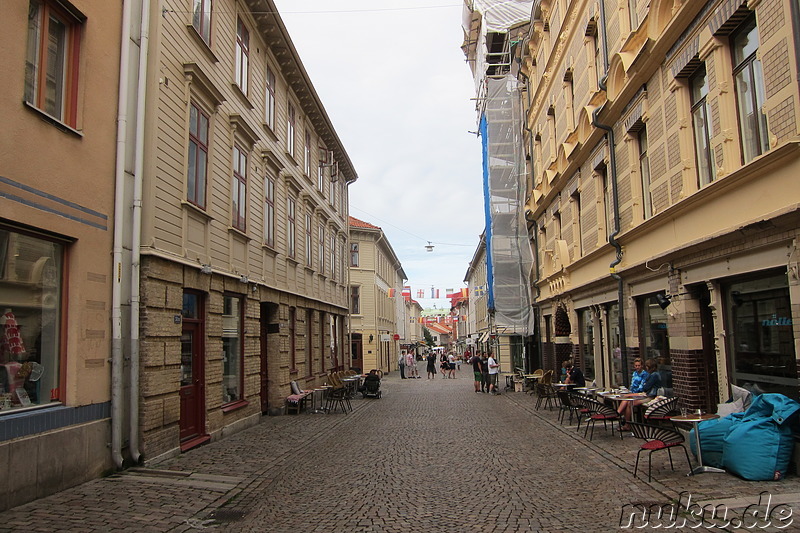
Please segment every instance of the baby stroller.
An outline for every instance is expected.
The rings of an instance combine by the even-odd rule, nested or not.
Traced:
[[[364,384],[361,391],[362,393],[362,397],[365,398],[369,397],[372,398],[381,398],[380,383],[380,379],[369,379],[369,377],[365,379]]]

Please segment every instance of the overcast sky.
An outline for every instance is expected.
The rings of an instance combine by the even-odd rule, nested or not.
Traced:
[[[452,0],[274,0],[301,59],[360,178],[350,188],[350,215],[382,228],[402,264],[414,297],[424,307],[449,307],[444,290],[460,288],[484,227],[480,140],[468,132],[477,130],[472,76],[460,47],[463,40],[461,25],[462,3]],[[430,299],[432,286],[440,290],[440,300]],[[435,247],[431,254],[424,249],[429,240]],[[417,289],[425,289],[425,298],[417,298]]]

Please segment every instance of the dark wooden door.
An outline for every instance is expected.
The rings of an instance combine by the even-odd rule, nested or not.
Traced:
[[[202,389],[203,371],[203,358],[201,328],[199,324],[191,322],[184,322],[181,340],[181,375],[180,398],[180,440],[187,440],[202,434],[204,430],[204,410]]]

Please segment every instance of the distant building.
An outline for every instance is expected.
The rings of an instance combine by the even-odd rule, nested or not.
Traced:
[[[368,370],[377,369],[387,372],[397,369],[401,342],[406,343],[405,292],[403,282],[407,279],[399,260],[380,227],[350,216],[349,221],[350,264],[350,337],[352,358],[350,366]]]

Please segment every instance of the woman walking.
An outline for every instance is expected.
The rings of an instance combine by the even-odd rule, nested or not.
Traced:
[[[435,379],[436,375],[436,367],[435,369],[436,357],[433,352],[429,352],[426,358],[427,364],[427,379]]]

